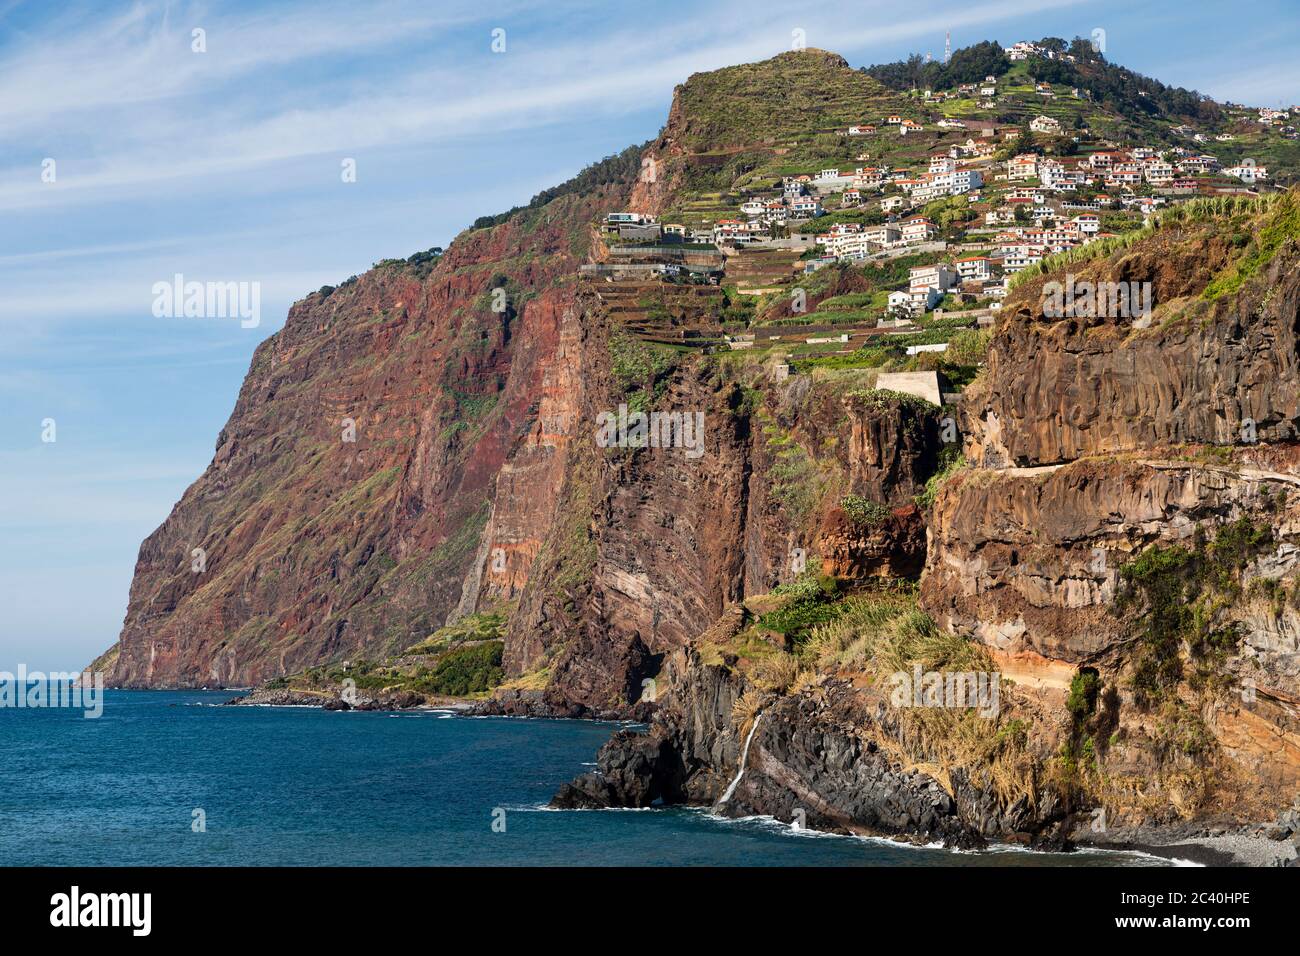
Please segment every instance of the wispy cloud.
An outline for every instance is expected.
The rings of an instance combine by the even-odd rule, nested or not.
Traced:
[[[802,29],[809,44],[835,48],[861,48],[934,33],[933,22],[919,15],[902,20],[889,16],[889,3],[858,8],[847,26],[838,12],[802,10],[761,11],[734,6],[710,12],[708,30],[690,18],[635,29],[621,26],[597,36],[588,31],[549,37],[546,43],[531,44],[526,30],[508,42],[508,55],[474,59],[463,37],[460,59],[448,66],[428,66],[428,57],[413,56],[405,69],[385,69],[385,82],[328,83],[329,96],[293,85],[276,97],[229,95],[236,78],[256,82],[259,69],[348,49],[351,54],[418,36],[434,39],[436,24],[396,15],[382,26],[355,24],[356,13],[324,17],[302,13],[222,31],[234,53],[191,54],[174,26],[150,26],[140,9],[85,36],[73,36],[45,58],[10,65],[21,79],[0,81],[0,102],[22,102],[5,84],[21,82],[47,88],[37,108],[45,116],[73,113],[80,119],[89,105],[129,104],[150,98],[174,98],[162,125],[155,110],[131,123],[112,118],[93,155],[56,155],[61,174],[55,184],[41,182],[34,159],[0,173],[0,208],[47,207],[185,187],[196,179],[224,190],[248,190],[240,174],[300,159],[382,147],[507,133],[589,113],[608,115],[638,110],[693,72],[769,56],[790,47],[792,29]],[[961,30],[1012,16],[1079,5],[1084,0],[1038,0],[1032,3],[1002,1],[942,8],[942,23]],[[167,144],[215,143],[212,149],[168,149]],[[482,28],[474,53],[487,49],[488,31]],[[101,92],[116,87],[126,92],[114,101]],[[464,12],[446,18],[462,25],[471,14]],[[498,11],[496,19],[509,24],[509,11]],[[277,52],[249,53],[267,46]]]

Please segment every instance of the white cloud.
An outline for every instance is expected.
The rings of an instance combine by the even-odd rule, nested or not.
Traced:
[[[92,156],[57,156],[60,177],[54,185],[40,182],[35,164],[12,166],[0,176],[0,209],[55,208],[63,204],[114,199],[179,188],[196,179],[233,192],[250,186],[241,173],[303,158],[478,135],[500,135],[592,112],[608,115],[643,109],[693,72],[770,56],[789,48],[792,28],[805,29],[810,45],[844,49],[865,47],[933,33],[933,21],[921,16],[883,21],[888,5],[879,3],[874,11],[862,9],[848,26],[831,12],[749,13],[742,18],[711,12],[709,31],[690,20],[601,35],[583,34],[533,47],[518,39],[505,55],[429,70],[421,61],[377,87],[368,83],[337,91],[338,101],[324,101],[311,91],[280,92],[278,108],[267,110],[268,98],[229,97],[218,109],[208,96],[202,109],[167,110],[165,122],[159,122],[157,106],[105,130],[108,147]],[[1081,0],[1039,0],[1034,4],[1002,1],[947,9],[942,15],[943,24],[963,28],[1042,10],[1078,5]],[[325,50],[347,33],[347,22],[329,32],[316,25],[294,49],[303,55]],[[212,93],[192,80],[193,66],[165,84],[165,95]],[[65,80],[51,95],[54,109],[82,99],[82,81]],[[128,67],[101,65],[103,54],[86,69],[96,86],[114,83],[113,72]],[[135,75],[126,79],[127,98],[163,94]],[[155,62],[157,40],[151,36],[127,63]],[[64,74],[66,54],[27,69]],[[394,39],[394,32],[361,29],[360,44]],[[247,24],[241,40],[258,46],[275,44]],[[293,18],[273,24],[269,37],[294,33]],[[249,69],[271,58],[250,56],[237,65]],[[206,143],[216,148],[159,148],[164,145]],[[14,99],[0,85],[0,103]],[[85,40],[70,45],[87,56]],[[134,21],[113,31],[139,27]]]

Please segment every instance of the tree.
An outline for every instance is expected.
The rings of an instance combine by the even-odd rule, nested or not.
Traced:
[[[924,89],[944,90],[966,83],[978,82],[988,75],[999,76],[1008,71],[1011,65],[1000,45],[992,41],[986,41],[954,51],[948,65],[935,61],[926,62],[919,54],[912,54],[907,60],[867,67],[863,71],[894,90]]]

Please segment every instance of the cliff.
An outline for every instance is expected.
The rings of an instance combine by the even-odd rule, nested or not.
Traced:
[[[497,226],[467,233],[433,263],[393,261],[295,304],[283,329],[260,345],[209,468],[186,492],[162,526],[143,543],[109,682],[124,687],[238,686],[288,674],[319,662],[396,653],[435,631],[464,600],[464,580],[488,528],[506,553],[502,590],[509,593],[525,572],[550,519],[549,502],[563,472],[568,434],[563,420],[573,367],[575,274],[593,218],[624,200],[617,186],[563,197]]]
[[[1106,740],[1095,739],[1080,782],[1118,818],[1140,819],[1162,800],[1183,815],[1263,815],[1300,786],[1300,691],[1295,620],[1297,483],[1297,331],[1300,327],[1300,254],[1295,191],[1268,203],[1249,201],[1188,206],[1131,246],[1023,283],[1009,300],[989,350],[987,375],[967,392],[962,407],[971,469],[943,485],[935,503],[921,605],[948,629],[981,642],[1007,674],[1060,694],[1085,669],[1114,697]],[[1155,311],[1139,322],[1117,317],[1047,318],[1041,308],[1043,284],[1069,269],[1080,281],[1151,282]]]
[[[859,150],[834,131],[915,102],[815,49],[693,77],[679,88],[658,138],[460,236],[445,253],[390,262],[294,305],[284,329],[260,346],[211,465],[142,547],[120,641],[102,660],[115,687],[242,686],[311,672],[303,686],[269,688],[286,699],[323,694],[358,660],[378,700],[415,700],[430,657],[483,644],[481,670],[506,677],[479,713],[641,718],[649,733],[617,733],[591,772],[556,794],[561,807],[700,803],[732,815],[762,813],[820,828],[978,846],[991,838],[1047,847],[1139,839],[1149,826],[1242,826],[1270,819],[1300,789],[1300,398],[1300,250],[1297,194],[1186,203],[1152,224],[1051,259],[1019,276],[990,333],[959,313],[890,341],[860,314],[906,280],[908,261],[833,265],[802,275],[798,291],[830,329],[853,327],[855,342],[820,353],[785,288],[761,298],[730,287],[579,272],[616,255],[594,223],[619,208],[675,219],[724,213],[751,187],[831,152],[847,163]],[[1070,280],[1149,288],[1156,310],[1141,319],[1048,314],[1047,283]],[[945,372],[962,390],[955,407],[875,387],[882,371]],[[677,417],[673,441],[604,441],[599,423],[633,414]],[[977,679],[979,706],[933,704],[919,686],[931,674]],[[751,262],[727,273],[787,282],[797,249],[769,275]],[[907,351],[938,333],[949,347],[942,357]],[[716,347],[738,330],[751,333],[753,350]],[[933,146],[886,146],[915,163]]]

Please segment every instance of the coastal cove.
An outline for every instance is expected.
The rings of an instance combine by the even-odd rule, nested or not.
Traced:
[[[967,854],[806,832],[765,819],[724,820],[699,809],[571,811],[545,809],[557,787],[584,770],[617,725],[590,721],[458,717],[441,710],[336,713],[308,707],[225,707],[231,692],[175,691],[108,691],[102,719],[84,720],[79,712],[52,709],[0,711],[0,728],[9,758],[0,774],[0,850],[7,865],[506,865],[1033,866],[1160,865],[1164,862],[1145,855],[1087,851],[1070,854],[1035,853],[1005,848]]]

